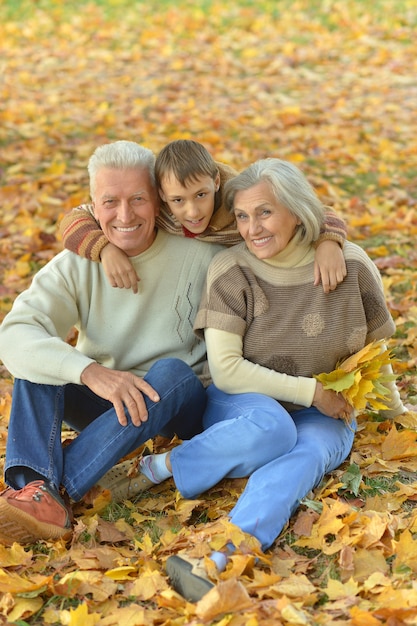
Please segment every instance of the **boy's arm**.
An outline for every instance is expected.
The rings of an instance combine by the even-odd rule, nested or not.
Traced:
[[[322,288],[325,293],[336,289],[337,285],[343,281],[346,275],[346,266],[342,248],[346,240],[347,231],[345,222],[339,218],[333,210],[328,209],[325,214],[325,220],[319,237],[316,243],[316,247],[314,271],[314,284],[318,285],[322,282]]]
[[[60,224],[60,233],[62,237],[64,247],[80,256],[92,261],[100,262],[102,250],[109,242],[94,217],[92,211],[92,205],[84,204],[74,209],[63,218]]]
[[[316,243],[316,247],[324,241],[331,240],[336,241],[342,249],[347,238],[347,230],[345,221],[341,218],[331,209],[327,208],[324,221],[318,238]]]
[[[128,256],[125,253],[112,243],[109,242],[102,250],[101,255],[101,261],[106,275],[112,287],[131,289],[134,293],[138,293],[138,283],[140,279]]]
[[[64,217],[60,224],[60,233],[62,237],[64,247],[80,256],[95,262],[102,262],[105,273],[110,283],[114,287],[132,289],[134,293],[138,293],[138,284],[139,278],[128,257],[124,252],[108,241],[95,218],[92,211],[92,205],[80,205]]]

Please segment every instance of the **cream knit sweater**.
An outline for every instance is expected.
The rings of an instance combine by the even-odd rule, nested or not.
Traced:
[[[94,263],[64,250],[37,273],[29,289],[18,296],[11,311],[5,318],[0,328],[0,357],[13,376],[37,383],[57,385],[68,383],[80,384],[81,372],[94,360],[105,367],[132,372],[142,377],[156,360],[166,357],[179,357],[191,366],[198,375],[202,374],[206,359],[204,341],[199,340],[193,332],[192,325],[197,310],[208,265],[213,256],[221,247],[170,235],[159,230],[152,246],[141,254],[131,259],[141,278],[138,295],[127,289],[117,289],[110,286],[101,264]],[[64,341],[72,327],[79,329],[78,346],[73,347]]]

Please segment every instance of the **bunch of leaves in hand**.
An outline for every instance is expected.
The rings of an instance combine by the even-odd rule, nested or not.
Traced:
[[[358,412],[368,408],[376,411],[387,408],[390,392],[384,384],[395,379],[396,375],[387,372],[386,366],[394,361],[392,353],[386,349],[384,340],[371,342],[359,351],[337,364],[336,369],[329,373],[322,373],[314,377],[322,383],[324,389],[329,389],[341,393],[345,400]]]

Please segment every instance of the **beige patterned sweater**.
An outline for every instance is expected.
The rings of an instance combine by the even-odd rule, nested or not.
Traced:
[[[207,329],[206,338],[210,371],[216,385],[228,393],[253,392],[266,393],[280,401],[291,410],[311,405],[316,385],[313,375],[332,371],[338,361],[359,350],[370,341],[389,337],[396,328],[386,305],[381,278],[375,265],[361,248],[349,242],[345,244],[344,251],[348,273],[346,279],[333,292],[326,294],[313,283],[314,248],[300,246],[296,236],[283,252],[267,262],[258,259],[248,251],[244,243],[217,254],[210,265],[205,289],[194,326],[198,335]],[[404,411],[396,389],[394,413],[398,414]]]

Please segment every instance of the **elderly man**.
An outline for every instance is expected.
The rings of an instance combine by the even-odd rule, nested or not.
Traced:
[[[90,190],[96,218],[109,241],[127,252],[140,278],[139,294],[110,287],[101,263],[93,263],[67,251],[61,252],[36,275],[29,289],[19,295],[0,328],[0,357],[15,379],[6,453],[5,480],[9,487],[0,494],[0,540],[6,543],[65,537],[71,534],[71,513],[68,495],[76,502],[121,458],[158,433],[188,438],[201,431],[206,397],[201,379],[206,356],[204,342],[197,340],[192,327],[208,265],[219,246],[172,236],[156,229],[155,222],[159,204],[154,178],[154,154],[133,142],[119,141],[98,148],[89,160]],[[79,433],[65,448],[61,443],[61,428],[63,420]],[[65,341],[72,326],[79,330],[77,344],[74,348]]]

